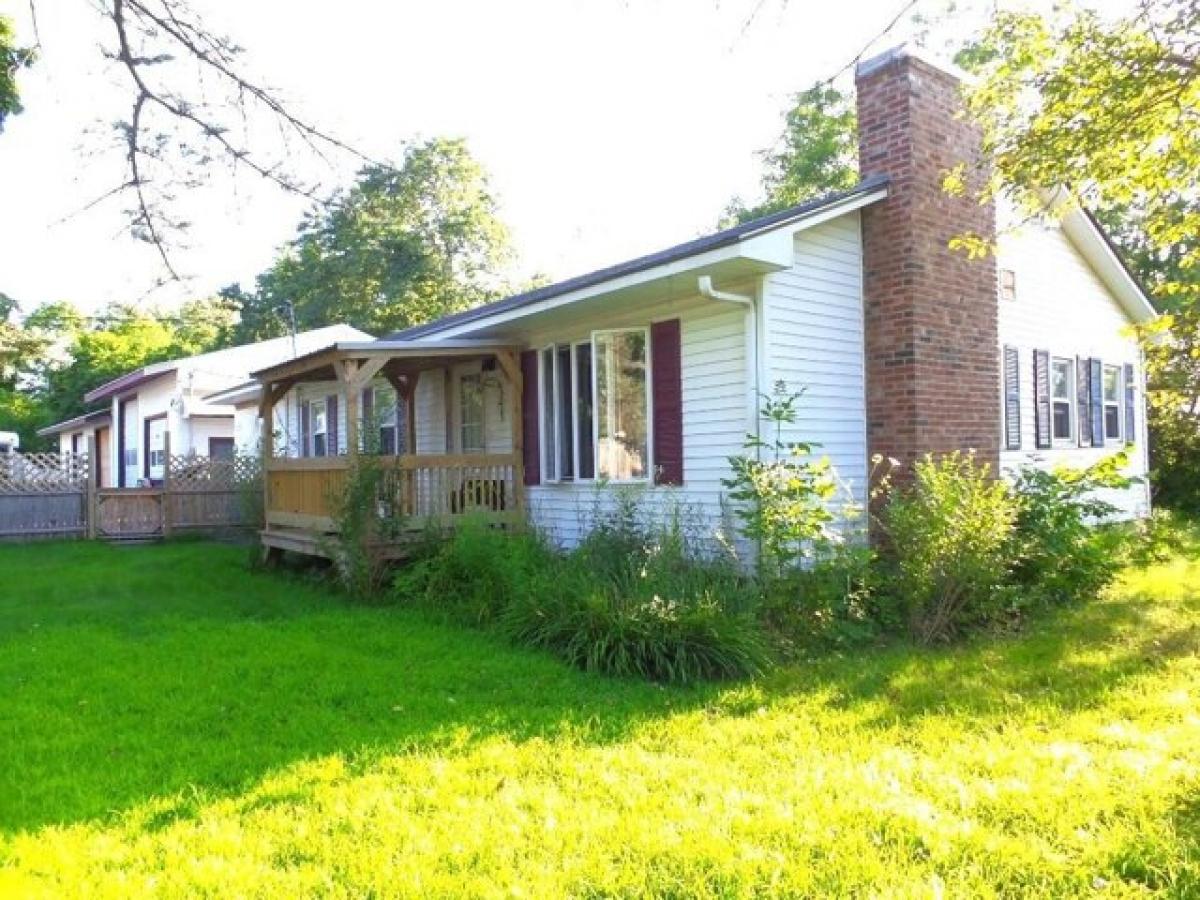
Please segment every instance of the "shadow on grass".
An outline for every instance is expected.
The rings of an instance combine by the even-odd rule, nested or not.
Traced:
[[[400,609],[352,606],[328,590],[295,578],[249,574],[238,548],[190,544],[133,548],[72,544],[0,549],[5,586],[0,594],[0,759],[0,832],[106,817],[153,798],[182,794],[211,799],[242,791],[274,769],[303,760],[341,753],[353,766],[389,753],[455,747],[499,734],[515,740],[561,737],[599,743],[621,738],[633,724],[694,702],[709,689],[668,691],[652,685],[601,679],[569,670],[545,655],[513,649],[484,634],[430,623]]]
[[[210,801],[243,793],[283,766],[338,754],[353,768],[393,753],[462,749],[488,737],[557,739],[599,744],[620,740],[650,721],[704,706],[737,716],[743,687],[673,688],[582,675],[541,654],[516,650],[485,634],[434,624],[401,609],[352,606],[322,587],[294,577],[249,574],[239,548],[189,543],[130,549],[83,543],[0,548],[0,703],[0,833],[98,819],[155,801],[144,825],[154,829],[195,813]],[[895,646],[793,666],[773,674],[754,688],[768,705],[819,700],[871,727],[888,727],[926,716],[949,715],[984,728],[995,718],[1033,707],[1048,718],[1081,709],[1171,658],[1198,652],[1200,599],[1194,592],[1174,607],[1180,614],[1159,619],[1134,584],[1104,601],[1043,616],[1026,634],[933,651]]]

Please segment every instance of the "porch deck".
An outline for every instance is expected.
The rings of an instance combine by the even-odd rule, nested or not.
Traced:
[[[337,507],[347,485],[348,474],[364,453],[358,395],[373,376],[385,377],[406,401],[408,421],[405,431],[410,440],[417,432],[413,399],[420,374],[468,359],[493,359],[510,386],[507,415],[511,426],[511,452],[496,453],[436,452],[369,456],[382,473],[375,498],[377,519],[390,525],[371,545],[373,556],[387,559],[405,557],[416,539],[431,528],[450,529],[469,516],[510,528],[523,522],[525,501],[522,445],[521,374],[515,347],[474,342],[444,343],[432,348],[415,342],[381,341],[369,344],[339,345],[256,374],[262,385],[264,527],[260,538],[269,555],[283,550],[318,556],[329,556],[339,534]],[[346,412],[347,440],[341,456],[274,456],[273,407],[292,387],[307,380],[328,379],[332,374],[340,384]]]

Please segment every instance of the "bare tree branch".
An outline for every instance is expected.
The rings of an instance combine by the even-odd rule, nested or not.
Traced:
[[[116,47],[109,55],[126,72],[134,89],[128,121],[118,123],[128,178],[100,199],[127,192],[134,198],[128,228],[135,237],[154,246],[170,279],[181,279],[171,254],[188,223],[173,219],[168,210],[176,200],[170,186],[196,188],[205,181],[204,171],[216,155],[228,160],[231,172],[248,171],[283,191],[312,200],[319,199],[320,185],[305,183],[285,165],[290,156],[288,145],[294,139],[323,164],[333,167],[332,153],[366,163],[375,162],[352,146],[295,113],[274,92],[241,72],[236,64],[243,49],[224,36],[205,29],[183,0],[97,0],[97,9],[111,23]],[[257,145],[250,123],[255,112],[275,122],[280,146],[277,156]],[[192,77],[199,85],[196,89],[171,87],[172,64],[188,59],[199,67]],[[209,86],[205,71],[216,76]],[[211,85],[219,96],[208,99]]]

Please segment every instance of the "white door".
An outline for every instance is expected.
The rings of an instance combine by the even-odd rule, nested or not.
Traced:
[[[165,437],[167,429],[167,420],[166,417],[148,421],[148,449],[149,455],[148,476],[153,481],[161,481],[165,474]]]

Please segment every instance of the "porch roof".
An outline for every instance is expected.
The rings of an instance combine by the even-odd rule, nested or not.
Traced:
[[[331,367],[340,360],[348,359],[363,360],[380,359],[401,361],[407,363],[403,368],[410,371],[439,366],[452,359],[467,360],[490,356],[500,353],[520,351],[520,347],[510,342],[471,339],[427,340],[382,339],[371,341],[351,341],[339,342],[288,361],[253,372],[252,376],[257,382],[262,383],[284,378],[295,378]]]
[[[111,420],[111,414],[109,410],[103,409],[86,413],[79,416],[43,427],[36,432],[40,436],[48,436],[90,425],[110,424]]]

